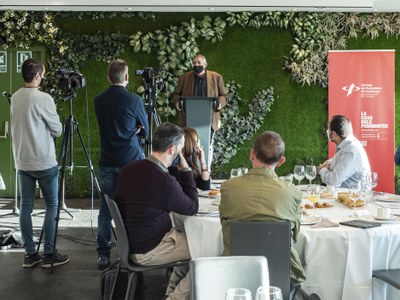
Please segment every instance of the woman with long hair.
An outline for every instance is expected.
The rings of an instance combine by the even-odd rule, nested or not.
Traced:
[[[184,146],[182,150],[182,153],[186,160],[193,173],[197,188],[203,190],[210,190],[210,173],[208,169],[204,153],[202,145],[201,147],[200,139],[196,130],[190,127],[185,127],[187,128],[183,128],[184,132],[185,140]],[[169,167],[170,174],[176,176],[179,182],[179,175],[178,171],[176,167]]]

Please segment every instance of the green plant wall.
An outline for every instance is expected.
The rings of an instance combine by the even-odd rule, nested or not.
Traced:
[[[141,78],[134,75],[134,70],[159,66],[160,57],[171,55],[187,46],[172,43],[172,51],[160,56],[158,44],[152,40],[152,35],[157,36],[156,32],[162,31],[164,36],[172,36],[178,32],[176,39],[182,34],[182,39],[196,48],[207,57],[209,69],[222,73],[226,83],[234,81],[242,87],[237,91],[244,102],[239,110],[242,116],[248,118],[248,105],[258,92],[272,87],[274,100],[269,112],[265,112],[265,118],[257,132],[273,130],[281,134],[286,144],[286,163],[276,170],[279,176],[290,173],[297,162],[312,162],[317,164],[327,158],[327,141],[324,134],[327,122],[326,55],[328,49],[399,49],[396,33],[400,18],[398,14],[379,15],[292,13],[266,12],[268,13],[209,14],[209,20],[201,13],[161,13],[144,15],[136,14],[77,14],[46,15],[47,19],[39,14],[36,20],[44,19],[45,26],[38,28],[31,42],[45,44],[49,50],[49,64],[55,68],[61,66],[79,69],[87,81],[87,87],[78,91],[73,103],[73,113],[78,123],[96,170],[99,153],[99,139],[98,128],[93,108],[93,100],[95,95],[107,88],[106,72],[108,62],[114,57],[124,58],[130,66],[130,83],[127,88],[135,93],[140,86]],[[90,191],[90,175],[87,169],[78,167],[87,165],[77,139],[74,146],[74,173],[67,182],[68,195],[86,197]],[[250,166],[248,158],[253,137],[238,145],[237,151],[228,164],[222,166],[214,176],[227,176],[231,167]],[[0,28],[7,29],[12,34],[9,23],[11,18],[18,19],[21,15],[12,16],[0,11]],[[64,117],[68,115],[68,103],[58,100],[59,113]],[[175,116],[165,112],[162,116],[163,121],[175,121]],[[175,73],[167,79],[169,90],[173,90]],[[131,45],[139,41],[143,47],[135,51]],[[191,27],[200,27],[202,33],[190,33]],[[168,106],[169,93],[159,106]],[[191,64],[188,57],[185,66],[179,65],[182,70]],[[399,72],[396,71],[396,86],[399,82]],[[49,34],[53,26],[57,28],[56,33]],[[396,145],[400,142],[399,134],[396,132]],[[398,109],[396,104],[396,124],[398,124]],[[374,22],[374,26],[367,27],[368,22]],[[396,58],[396,70],[400,62]]]

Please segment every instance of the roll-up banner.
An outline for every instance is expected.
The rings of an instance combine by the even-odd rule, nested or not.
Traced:
[[[354,51],[329,51],[328,56],[329,78],[329,86],[328,90],[329,98],[329,120],[333,116],[338,114],[346,116],[351,120],[355,137],[361,141],[367,153],[372,171],[378,173],[378,185],[374,190],[385,192],[394,193],[394,147],[395,81],[395,50],[356,50]],[[335,145],[329,142],[329,157],[332,157],[335,151]]]

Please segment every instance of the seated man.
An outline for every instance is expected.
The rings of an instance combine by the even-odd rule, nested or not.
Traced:
[[[198,210],[198,195],[193,174],[181,152],[184,144],[184,134],[182,129],[170,123],[163,123],[156,130],[153,137],[152,152],[147,159],[132,162],[125,166],[120,172],[117,179],[115,199],[121,213],[128,235],[130,247],[130,258],[136,263],[143,265],[157,265],[182,260],[190,259],[186,235],[172,227],[170,212],[174,212],[184,215],[195,215]],[[166,292],[166,299],[189,299],[190,284],[187,275],[188,267],[175,268],[170,278],[169,285]],[[180,170],[181,186],[173,176],[168,173],[168,168],[179,154],[180,158],[178,168]]]
[[[364,148],[359,140],[354,137],[351,121],[347,117],[340,115],[334,115],[328,125],[327,136],[329,140],[336,144],[336,153],[332,158],[319,165],[317,169],[323,182],[327,185],[332,185],[338,187],[349,188],[353,182],[355,183],[366,178],[368,172],[370,172],[370,166],[368,158]]]
[[[254,221],[265,221],[284,220],[290,222],[292,231],[291,266],[291,282],[293,286],[305,280],[305,274],[299,256],[293,245],[296,241],[300,229],[301,207],[301,193],[294,185],[284,180],[279,179],[274,170],[277,167],[284,163],[285,159],[283,155],[285,150],[285,145],[279,134],[271,131],[266,131],[259,136],[255,141],[253,147],[250,152],[250,159],[253,167],[245,175],[223,182],[221,189],[220,218],[222,227],[224,250],[223,255],[230,255],[230,222],[241,220]]]

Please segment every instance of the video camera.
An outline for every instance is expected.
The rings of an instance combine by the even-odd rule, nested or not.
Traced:
[[[86,81],[83,75],[78,71],[74,71],[63,69],[61,69],[57,71],[56,75],[57,81],[58,79],[57,85],[60,89],[64,91],[64,95],[68,96],[69,95],[74,95],[77,89],[81,88],[86,86]]]
[[[164,81],[162,77],[162,74],[163,70],[160,66],[156,72],[152,67],[147,67],[143,69],[136,69],[134,73],[138,76],[142,76],[142,84],[145,89],[146,92],[150,91],[156,95],[159,91],[163,90],[164,86]]]

